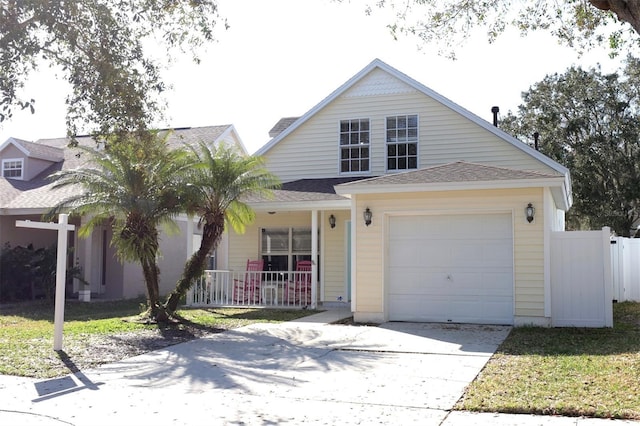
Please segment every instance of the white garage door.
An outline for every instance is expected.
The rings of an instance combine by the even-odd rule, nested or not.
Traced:
[[[405,216],[391,217],[389,222],[388,283],[388,300],[389,318],[393,321],[448,322],[464,323],[513,324],[513,246],[511,214],[485,214],[487,215]]]

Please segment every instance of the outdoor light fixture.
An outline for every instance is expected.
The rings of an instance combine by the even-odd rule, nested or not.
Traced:
[[[332,213],[329,217],[329,222],[330,226],[332,229],[335,228],[336,224],[336,219],[334,215]]]
[[[367,226],[369,226],[371,224],[372,220],[372,214],[371,210],[367,207],[364,212],[363,215],[366,227]]]
[[[528,203],[528,204],[525,210],[526,218],[529,223],[530,223],[533,221],[535,212],[535,208],[533,207],[532,203]]]

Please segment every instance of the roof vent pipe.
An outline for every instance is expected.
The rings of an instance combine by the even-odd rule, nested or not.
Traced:
[[[534,141],[534,147],[537,152],[539,149],[539,142],[538,144],[539,138],[539,134],[537,131],[533,133]]]
[[[491,109],[492,114],[493,112],[493,125],[496,127],[498,127],[498,118],[499,108],[498,106],[494,106]]]

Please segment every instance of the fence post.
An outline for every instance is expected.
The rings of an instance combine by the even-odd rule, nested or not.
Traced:
[[[604,303],[605,327],[613,327],[613,293],[611,254],[611,232],[610,228],[606,226],[602,228],[603,253],[604,271],[603,269],[604,278],[603,276],[604,284]]]

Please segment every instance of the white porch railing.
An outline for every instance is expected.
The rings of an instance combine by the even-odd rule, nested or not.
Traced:
[[[246,271],[206,270],[204,276],[196,282],[188,292],[186,299],[186,305],[192,307],[215,306],[269,307],[286,308],[300,308],[312,306],[311,272],[269,271]]]

